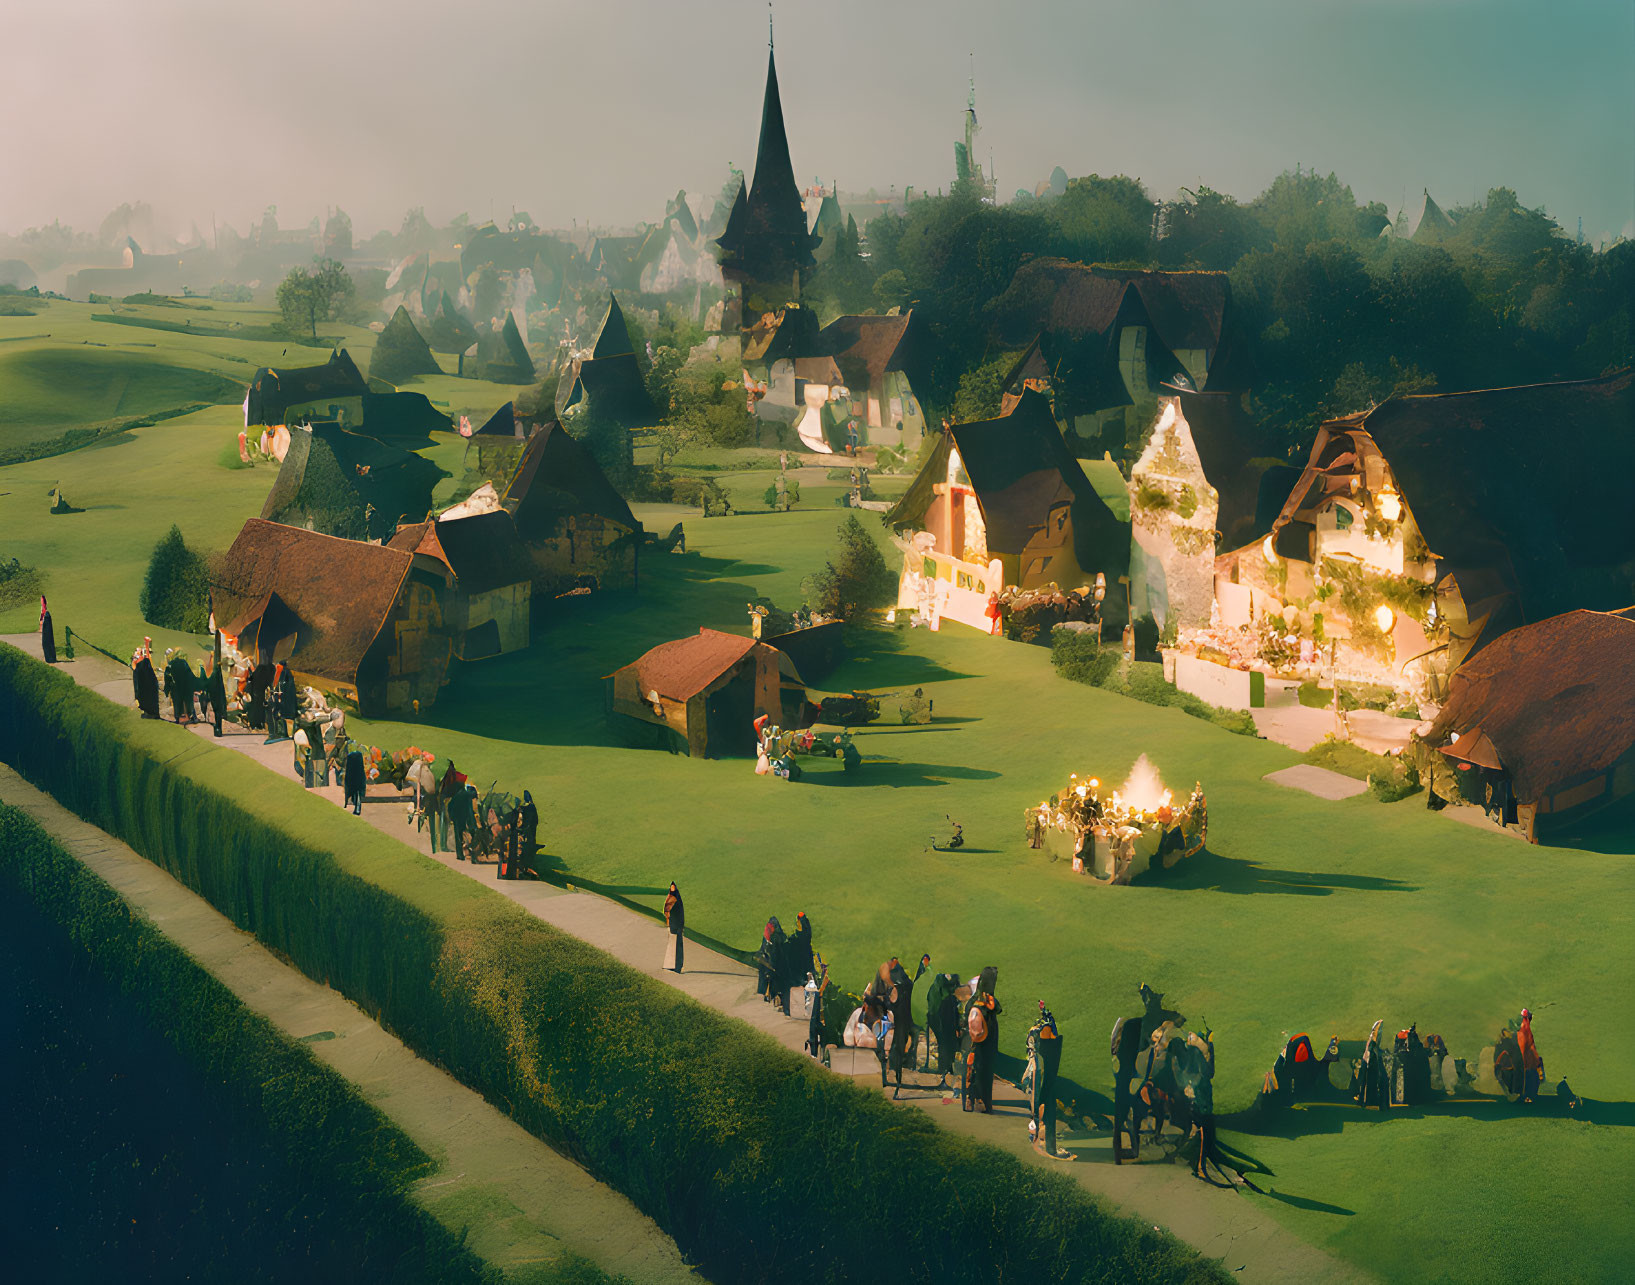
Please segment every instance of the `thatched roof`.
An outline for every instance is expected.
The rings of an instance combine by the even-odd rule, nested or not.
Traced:
[[[304,672],[355,685],[363,657],[388,620],[412,562],[410,553],[386,546],[339,538],[253,518],[245,524],[226,556],[215,594],[217,616],[244,629],[252,612],[272,601],[280,602],[298,621],[291,666]]]
[[[1635,745],[1635,620],[1621,614],[1577,610],[1510,631],[1463,664],[1452,677],[1450,697],[1426,738],[1440,746],[1455,732],[1461,737],[1453,749],[1468,758],[1467,738],[1480,736],[1490,743],[1522,802],[1529,802],[1602,773]]]
[[[911,310],[896,316],[843,315],[822,329],[818,336],[818,352],[833,356],[847,385],[859,390],[877,384],[889,370],[898,370],[907,373],[912,384],[922,362],[923,327]]]
[[[626,428],[648,427],[658,424],[660,416],[649,395],[634,353],[628,352],[608,357],[586,359],[579,364],[559,407],[559,415],[574,409],[576,413],[601,417]]]
[[[478,337],[475,363],[469,372],[474,377],[502,383],[526,384],[534,382],[535,369],[526,345],[523,341],[513,315],[508,311],[499,331],[492,330]]]
[[[1629,370],[1594,380],[1390,399],[1368,411],[1325,423],[1318,432],[1310,459],[1278,522],[1288,522],[1310,492],[1371,442],[1383,457],[1442,573],[1455,575],[1466,601],[1507,598],[1483,634],[1487,641],[1514,624],[1545,619],[1581,607],[1606,611],[1625,606],[1635,594],[1635,522],[1630,518],[1629,481],[1635,474],[1635,377]]]
[[[591,358],[598,359],[634,352],[623,313],[614,295],[609,293],[608,306],[592,346]]]
[[[248,390],[246,408],[246,425],[274,425],[286,423],[287,408],[324,399],[340,400],[360,396],[368,391],[368,384],[346,351],[342,349],[332,353],[328,361],[319,366],[288,368],[263,367],[255,373]]]
[[[298,426],[290,431],[290,445],[263,507],[262,520],[302,527],[349,539],[385,539],[404,521],[418,520],[431,510],[433,488],[444,473],[426,458],[325,422],[304,429]]]
[[[1241,548],[1268,533],[1301,474],[1299,468],[1279,462],[1276,443],[1253,422],[1236,393],[1201,393],[1171,388],[1164,391],[1178,397],[1207,479],[1219,494],[1218,524],[1226,550]]]
[[[660,644],[624,668],[635,670],[641,695],[644,699],[653,691],[668,699],[684,702],[706,689],[758,648],[768,646],[751,638],[728,634],[702,627],[697,635]]]
[[[402,527],[388,543],[389,547],[433,558],[445,564],[455,576],[457,587],[465,593],[482,593],[533,579],[534,565],[516,532],[512,515],[504,510],[452,519],[432,519]]]
[[[596,515],[632,530],[639,526],[624,499],[617,493],[588,450],[554,420],[530,436],[516,473],[502,498],[514,516],[517,533],[527,542],[555,535],[561,518],[585,514]]]

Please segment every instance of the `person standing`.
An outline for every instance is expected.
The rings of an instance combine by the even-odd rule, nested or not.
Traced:
[[[182,654],[173,649],[166,652],[168,659],[164,669],[164,690],[172,702],[174,722],[180,724],[193,722],[193,673]]]
[[[987,966],[980,973],[965,1012],[965,1036],[963,1048],[966,1064],[964,1078],[962,1107],[966,1111],[980,1110],[987,1115],[992,1113],[995,1056],[998,1043],[998,1017],[1003,1011],[994,993],[997,983],[997,967]]]
[[[137,653],[133,660],[133,688],[136,701],[141,711],[142,718],[156,720],[160,718],[158,678],[153,669],[149,654],[144,650]]]
[[[959,980],[956,975],[949,973],[936,973],[928,986],[926,1022],[930,1037],[926,1042],[926,1055],[923,1070],[929,1072],[931,1068],[931,1045],[934,1039],[936,1047],[936,1069],[939,1076],[938,1089],[947,1088],[947,1076],[952,1071],[956,1054],[959,1048],[960,1031],[958,990]]]
[[[475,788],[467,784],[457,788],[449,807],[449,819],[453,834],[453,848],[458,861],[466,861],[465,849],[476,827],[475,802]]]
[[[1126,1017],[1117,1025],[1112,1042],[1111,1053],[1116,1062],[1113,1102],[1113,1151],[1115,1164],[1122,1164],[1126,1155],[1133,1160],[1139,1160],[1139,1141],[1140,1119],[1137,1108],[1138,1098],[1132,1088],[1142,1044],[1142,1022],[1140,1017]],[[1127,1133],[1130,1147],[1125,1149],[1119,1139]]]
[[[213,723],[213,734],[216,739],[222,736],[222,725],[227,703],[225,684],[220,665],[214,664],[213,658],[207,656],[205,664],[206,676],[204,686],[206,706]]]
[[[46,597],[41,595],[40,638],[42,654],[45,663],[52,664],[57,663],[53,619],[48,607]]]
[[[675,882],[671,881],[664,905],[664,914],[668,936],[664,967],[678,974],[683,971],[685,914],[683,900]]]
[[[431,801],[431,846],[434,854],[440,851],[446,852],[451,850],[449,835],[450,820],[455,794],[459,789],[460,779],[451,758],[443,774],[437,783],[435,795]]]
[[[351,746],[346,755],[343,780],[344,794],[343,806],[351,806],[355,815],[360,815],[366,787],[366,774],[362,752],[355,746]]]
[[[812,926],[804,912],[797,912],[797,928],[788,940],[787,951],[789,960],[788,975],[789,986],[803,986],[809,978],[815,978]]]
[[[1056,1143],[1056,1085],[1062,1054],[1062,1042],[1054,1016],[1040,1001],[1040,1019],[1029,1033],[1029,1045],[1034,1065],[1030,1110],[1030,1131],[1034,1148],[1047,1157],[1060,1160],[1073,1160],[1077,1158],[1070,1152],[1058,1150]]]
[[[529,791],[525,790],[519,818],[521,841],[521,863],[524,869],[533,870],[533,861],[538,851],[537,836],[539,820],[537,808]]]

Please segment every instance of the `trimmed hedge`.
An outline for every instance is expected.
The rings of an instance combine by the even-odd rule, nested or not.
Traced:
[[[255,1013],[67,852],[25,813],[0,804],[0,928],[33,965],[81,978],[67,989],[72,1013],[90,980],[92,1017],[103,994],[133,1026],[106,1033],[127,1057],[146,1049],[176,1072],[195,1074],[208,1099],[183,1108],[207,1130],[212,1119],[232,1121],[222,1144],[251,1149],[227,1175],[231,1198],[254,1200],[245,1226],[190,1229],[175,1250],[185,1257],[150,1266],[179,1270],[198,1255],[226,1252],[259,1256],[253,1263],[214,1262],[223,1278],[242,1268],[246,1278],[267,1279],[266,1253],[338,1255],[355,1270],[372,1263],[398,1280],[498,1282],[500,1278],[408,1195],[409,1186],[437,1166],[340,1076]],[[170,1181],[190,1159],[189,1138],[174,1138],[158,1154],[109,1135],[104,1158],[90,1187],[76,1196],[85,1231],[124,1225],[127,1214],[141,1213],[143,1177],[123,1171],[145,1162]],[[154,1249],[152,1228],[125,1244],[83,1243],[82,1269],[97,1263],[141,1273],[141,1264],[124,1256]],[[86,1106],[91,1119],[46,1124],[70,1139],[96,1128],[100,1102]],[[184,1208],[165,1212],[185,1222],[198,1213]],[[287,1200],[301,1193],[294,1208],[262,1204]],[[31,1130],[19,1119],[18,1137]]]
[[[1075,1182],[940,1128],[925,1113],[898,1107],[533,917],[497,893],[438,865],[238,755],[172,727],[146,722],[13,649],[0,645],[0,756],[87,819],[124,839],[316,978],[342,991],[406,1040],[636,1202],[719,1284],[775,1279],[838,1281],[855,1277],[1047,1282],[1223,1281],[1219,1267],[1142,1222],[1114,1215]]]

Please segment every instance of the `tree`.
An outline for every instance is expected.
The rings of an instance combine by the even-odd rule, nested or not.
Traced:
[[[973,422],[996,418],[1000,413],[1004,379],[1017,361],[1018,353],[1004,353],[968,371],[960,378],[953,405],[953,416],[956,422]]]
[[[178,526],[173,525],[156,545],[151,556],[140,594],[139,605],[143,620],[160,627],[191,633],[204,633],[208,627],[209,576],[205,558],[187,547]]]
[[[841,523],[837,531],[838,547],[823,569],[808,577],[805,583],[811,604],[824,614],[850,620],[860,612],[885,606],[896,596],[897,579],[886,563],[877,543],[854,514]]]
[[[341,263],[333,259],[315,258],[311,267],[294,267],[277,289],[276,298],[287,329],[293,333],[308,330],[316,345],[318,322],[337,320],[356,292],[354,284]]]
[[[1121,175],[1107,178],[1094,175],[1071,180],[1062,196],[1042,208],[1053,225],[1068,256],[1086,262],[1147,261],[1151,252],[1154,205],[1139,181]]]

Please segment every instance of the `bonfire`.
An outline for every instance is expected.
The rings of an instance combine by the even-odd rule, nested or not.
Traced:
[[[1088,873],[1102,882],[1125,884],[1147,873],[1166,870],[1202,849],[1206,841],[1207,809],[1201,783],[1195,785],[1189,797],[1179,805],[1164,784],[1157,769],[1143,753],[1122,786],[1104,795],[1099,779],[1070,776],[1068,788],[1028,811],[1027,828],[1031,846],[1051,849],[1053,859],[1070,857],[1075,870]]]

